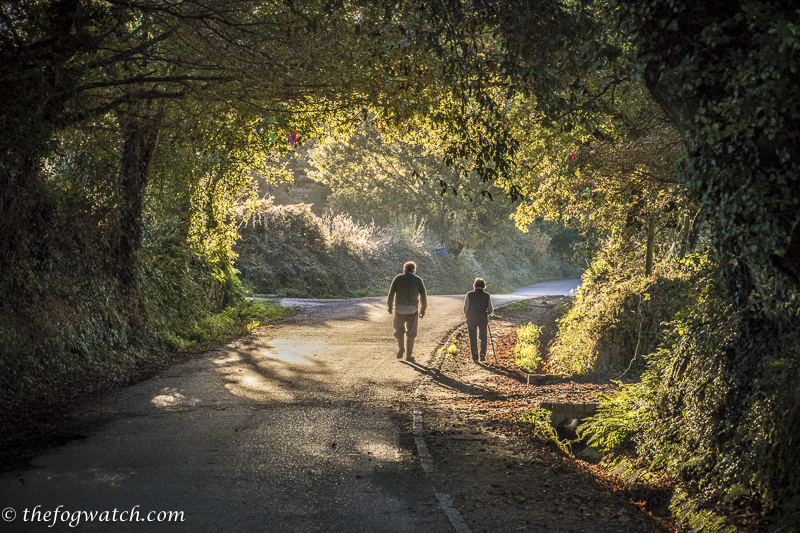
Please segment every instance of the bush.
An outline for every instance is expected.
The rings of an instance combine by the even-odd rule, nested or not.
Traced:
[[[581,439],[589,437],[588,444],[605,452],[618,451],[625,449],[635,449],[635,444],[641,444],[645,431],[653,422],[653,408],[655,401],[653,390],[643,383],[638,383],[624,386],[613,396],[600,395],[601,403],[595,416],[586,419],[578,428],[578,434]]]
[[[267,323],[284,317],[291,313],[291,309],[281,306],[274,300],[241,300],[235,305],[227,308],[218,313],[185,323],[177,333],[170,336],[180,348],[185,348],[194,344],[220,339],[234,335],[246,333],[259,326],[262,322]]]
[[[528,324],[517,329],[517,341],[515,347],[515,362],[519,368],[528,373],[536,373],[541,362],[540,349],[540,343],[541,327],[537,326],[532,323]]]

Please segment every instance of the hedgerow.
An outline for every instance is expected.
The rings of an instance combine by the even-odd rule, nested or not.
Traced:
[[[592,269],[572,309],[561,324],[556,354],[562,369],[589,372],[606,369],[611,361],[616,372],[627,365],[638,349],[642,363],[633,367],[640,381],[623,385],[617,394],[603,399],[596,416],[584,423],[579,431],[600,449],[617,454],[635,454],[655,471],[668,473],[680,483],[676,498],[692,502],[693,520],[700,520],[714,509],[726,516],[753,515],[769,516],[778,531],[796,531],[800,523],[800,449],[797,444],[800,415],[797,386],[800,375],[800,297],[785,302],[770,296],[769,279],[751,293],[746,321],[736,309],[711,251],[685,258],[663,276],[648,280],[611,274],[601,266]],[[605,312],[605,306],[622,306],[623,311],[616,315]],[[760,325],[757,331],[744,326],[756,320]],[[574,353],[577,363],[569,364],[567,356]],[[573,342],[582,333],[589,338]],[[627,330],[619,327],[627,319]]]
[[[584,274],[582,284],[572,305],[564,318],[559,321],[559,333],[549,352],[548,364],[551,372],[565,374],[584,374],[594,372],[621,373],[634,364],[637,375],[644,368],[644,360],[640,357],[654,351],[663,337],[664,323],[692,297],[692,267],[661,263],[654,277],[647,277],[632,269],[625,268],[625,262],[612,252],[598,258]]]
[[[431,294],[458,294],[469,290],[475,277],[486,277],[491,292],[502,292],[540,281],[580,276],[581,269],[560,258],[554,258],[547,251],[548,237],[532,232],[527,235],[518,231],[509,223],[510,236],[497,236],[491,248],[480,248],[462,253],[459,257],[434,254],[433,239],[425,227],[424,218],[404,218],[387,227],[359,223],[343,215],[320,217],[314,214],[308,204],[276,206],[265,200],[250,219],[241,214],[240,239],[234,248],[238,255],[235,264],[243,284],[255,293],[297,297],[348,297],[386,294],[391,278],[398,273],[405,261],[414,260],[417,264],[417,270]]]

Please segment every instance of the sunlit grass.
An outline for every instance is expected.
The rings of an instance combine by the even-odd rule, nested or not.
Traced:
[[[541,331],[541,327],[537,326],[532,323],[528,324],[517,329],[517,343],[515,347],[515,362],[519,368],[529,373],[534,373],[538,370],[541,360],[539,351]]]
[[[244,300],[217,313],[189,324],[177,331],[163,335],[161,341],[168,348],[174,350],[183,350],[198,344],[206,344],[221,341],[251,332],[258,327],[287,316],[294,312],[290,308],[282,306],[275,299],[259,299],[255,300]]]

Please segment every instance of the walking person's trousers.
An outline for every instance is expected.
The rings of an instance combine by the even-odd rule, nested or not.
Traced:
[[[483,322],[467,322],[467,326],[470,342],[470,348],[473,361],[474,360],[485,360],[488,339],[487,335],[488,327],[488,321]],[[480,351],[478,344],[479,339],[480,341]]]
[[[414,340],[417,335],[418,313],[416,312],[412,314],[406,314],[394,313],[393,325],[395,331],[394,335],[398,342],[399,350],[403,352],[407,355],[411,355],[413,351]],[[405,345],[404,343],[405,336]]]

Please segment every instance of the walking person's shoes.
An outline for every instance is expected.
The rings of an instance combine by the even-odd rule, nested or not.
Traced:
[[[396,356],[397,359],[399,360],[403,358],[404,354],[403,350],[398,350]]]
[[[484,354],[479,357],[479,361],[483,362],[487,361],[486,360],[485,354]]]

